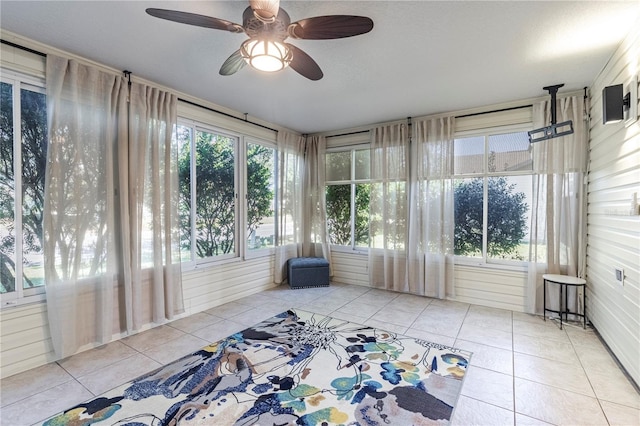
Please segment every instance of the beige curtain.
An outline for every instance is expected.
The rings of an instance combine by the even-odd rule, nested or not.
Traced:
[[[324,136],[314,136],[305,138],[304,185],[304,205],[305,211],[303,217],[304,226],[302,252],[304,256],[317,257],[322,257],[329,260],[331,266],[330,246],[328,242],[325,189],[325,173],[326,141]]]
[[[453,295],[453,249],[454,227],[453,170],[453,142],[454,120],[451,116],[436,119],[417,121],[412,124],[412,134],[410,164],[409,241],[407,250],[408,262],[408,292],[438,298],[443,298]]]
[[[179,267],[173,263],[180,258],[171,256],[172,241],[170,224],[175,218],[175,164],[170,160],[171,136],[175,122],[175,97],[162,95],[141,85],[132,85],[131,121],[129,115],[127,83],[123,78],[71,60],[49,55],[47,59],[47,93],[48,127],[50,137],[46,175],[44,233],[45,237],[45,276],[49,322],[56,355],[63,357],[73,354],[83,345],[110,342],[114,333],[135,330],[145,323],[169,318],[182,309]]]
[[[371,133],[371,172],[370,221],[369,276],[372,287],[405,292],[411,291],[408,280],[407,268],[408,218],[407,208],[409,176],[408,156],[409,152],[407,123],[397,123],[374,128]]]
[[[546,273],[584,277],[586,243],[585,238],[586,187],[584,177],[587,169],[588,147],[588,129],[585,122],[585,111],[584,100],[578,96],[559,99],[557,103],[557,122],[572,120],[574,128],[573,134],[532,144],[534,176],[531,212],[530,243],[530,259],[526,310],[531,313],[541,313],[543,306],[543,284],[542,275]],[[551,104],[549,100],[533,105],[534,128],[539,128],[549,125]],[[579,304],[582,300],[574,289],[570,289],[568,300],[570,309],[582,312],[583,308]],[[558,293],[550,290],[547,294],[547,306],[558,310]]]
[[[275,260],[274,283],[282,283],[286,278],[286,263],[289,258],[302,256],[303,228],[303,219],[304,211],[302,202],[304,194],[304,154],[305,140],[303,136],[279,130],[277,137],[278,162],[277,167],[277,201],[276,205],[277,225],[277,245],[275,249]]]

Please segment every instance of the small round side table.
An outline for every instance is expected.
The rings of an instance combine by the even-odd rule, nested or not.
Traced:
[[[548,274],[544,274],[543,277],[544,319],[546,322],[546,312],[550,312],[559,314],[560,320],[560,329],[562,329],[563,319],[563,313],[565,316],[565,322],[568,322],[568,314],[572,314],[583,318],[583,328],[586,328],[587,315],[585,302],[586,298],[586,280],[568,275]],[[571,312],[568,309],[567,292],[567,286],[578,287],[582,287],[582,297],[583,313]],[[559,287],[559,301],[558,310],[546,309],[546,291],[547,283],[557,284]],[[564,310],[562,310],[563,304],[563,293],[564,295]]]

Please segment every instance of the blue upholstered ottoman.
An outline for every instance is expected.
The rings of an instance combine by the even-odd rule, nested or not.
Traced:
[[[288,260],[288,278],[290,287],[294,289],[312,287],[324,287],[329,286],[329,262],[323,258],[302,257],[300,258],[292,258]]]

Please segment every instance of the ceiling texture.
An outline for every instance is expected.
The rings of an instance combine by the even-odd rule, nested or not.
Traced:
[[[303,133],[311,133],[358,127],[386,121],[478,107],[546,95],[543,86],[565,83],[560,93],[590,86],[620,43],[640,18],[640,1],[512,1],[495,2],[473,1],[280,1],[293,21],[313,16],[339,14],[369,16],[375,23],[370,34],[335,40],[286,40],[310,54],[324,71],[324,79],[310,81],[289,68],[269,75],[246,67],[232,76],[221,76],[218,72],[225,59],[239,47],[246,35],[180,24],[152,17],[144,12],[149,7],[171,9],[211,16],[242,24],[242,14],[249,1],[10,1],[0,0],[0,28],[121,70],[131,70],[133,74],[184,93],[237,111],[239,116],[259,119]]]

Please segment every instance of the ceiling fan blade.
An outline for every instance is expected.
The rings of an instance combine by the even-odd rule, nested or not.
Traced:
[[[219,73],[224,76],[231,75],[242,69],[247,63],[246,62],[241,54],[240,49],[235,52],[229,57],[227,59],[223,64],[220,69]]]
[[[150,15],[159,18],[185,24],[193,25],[208,28],[222,30],[238,33],[244,32],[243,27],[238,24],[218,18],[185,12],[163,9],[149,8],[145,11]]]
[[[292,51],[293,58],[290,64],[290,67],[303,76],[314,81],[320,80],[323,76],[323,72],[318,65],[310,56],[300,49],[293,45],[286,43],[286,44]]]
[[[345,15],[330,15],[308,18],[293,23],[288,27],[289,36],[293,38],[313,40],[334,39],[349,37],[366,33],[372,30],[373,26],[373,21],[368,17]]]

